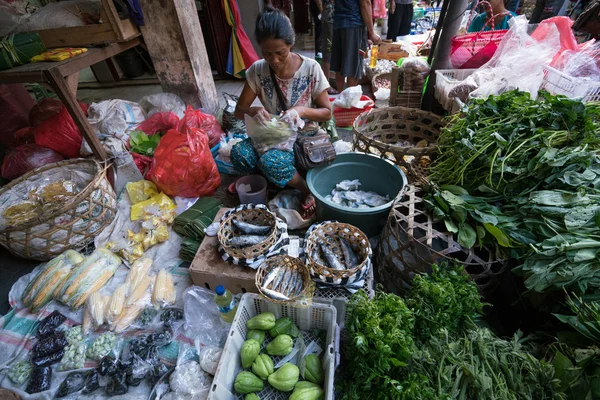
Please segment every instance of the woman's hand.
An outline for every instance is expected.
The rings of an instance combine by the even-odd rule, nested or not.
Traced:
[[[302,119],[304,112],[305,108],[300,106],[289,109],[282,114],[280,119],[288,123],[294,129],[300,129],[304,127],[304,122]]]
[[[271,118],[270,114],[268,113],[264,107],[251,107],[250,110],[249,115],[256,120],[262,123],[264,123],[268,122]]]

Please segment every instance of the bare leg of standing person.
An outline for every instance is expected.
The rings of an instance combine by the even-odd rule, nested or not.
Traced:
[[[342,92],[344,90],[345,82],[345,78],[342,74],[341,72],[336,72],[335,76],[336,86],[338,92]]]

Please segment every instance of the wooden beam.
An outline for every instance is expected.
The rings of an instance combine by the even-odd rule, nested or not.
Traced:
[[[71,91],[65,79],[57,69],[51,69],[46,71],[45,70],[45,75],[65,107],[72,117],[75,123],[81,132],[84,138],[90,146],[95,156],[103,161],[109,159],[102,145],[96,136],[84,113],[81,109],[74,94]]]
[[[159,80],[163,91],[173,93],[181,97],[186,104],[190,104],[195,108],[203,108],[208,112],[215,114],[219,107],[218,98],[194,0],[140,0],[145,19],[145,26],[141,27],[142,34],[153,62]]]
[[[72,95],[75,97],[77,96],[77,90],[79,81],[79,77],[80,73],[76,72],[66,77],[65,78],[66,83]]]

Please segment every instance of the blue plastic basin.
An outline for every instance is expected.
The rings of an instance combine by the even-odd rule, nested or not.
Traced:
[[[373,237],[379,235],[387,220],[388,215],[394,200],[407,184],[406,176],[399,167],[376,156],[360,153],[344,153],[338,155],[332,164],[310,170],[307,175],[307,183],[310,190],[316,199],[317,209],[317,216],[319,220],[335,220],[353,225],[360,229],[369,237]],[[390,201],[382,206],[366,209],[353,209],[341,206],[324,198],[334,189],[336,184],[344,180],[353,180],[358,178],[362,184],[359,190],[372,191],[384,196],[388,194]]]

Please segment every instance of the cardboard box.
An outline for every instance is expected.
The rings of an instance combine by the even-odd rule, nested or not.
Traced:
[[[378,59],[384,59],[392,61],[397,61],[401,58],[405,58],[409,55],[407,51],[403,49],[403,44],[400,42],[392,42],[384,41],[379,45],[378,52]]]
[[[218,252],[218,238],[206,236],[202,242],[194,259],[189,268],[189,274],[194,284],[214,291],[217,285],[222,285],[233,293],[245,292],[250,292],[257,293],[258,291],[255,285],[255,277],[256,271],[246,266],[243,267],[223,261]],[[221,207],[213,222],[218,222],[224,213],[230,209]]]

